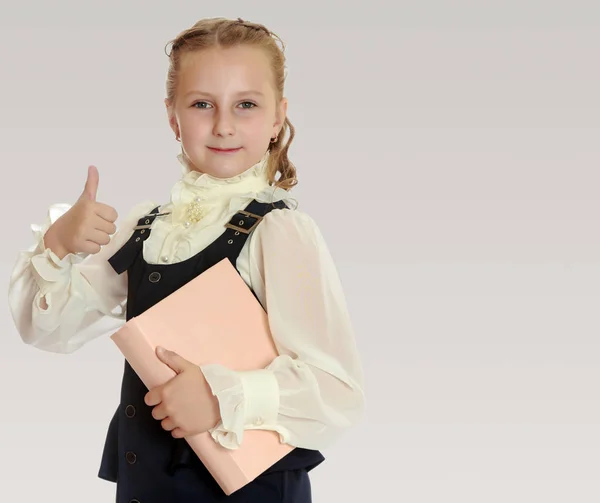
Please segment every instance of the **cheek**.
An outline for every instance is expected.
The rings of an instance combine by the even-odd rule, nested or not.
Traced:
[[[178,120],[181,128],[183,129],[196,130],[209,127],[211,122],[210,113],[190,107],[179,111],[178,116]]]
[[[209,122],[206,117],[202,117],[202,115],[198,113],[194,113],[190,111],[190,112],[180,115],[180,124],[183,130],[197,130],[202,129],[208,127]]]
[[[244,130],[247,136],[251,136],[254,138],[259,138],[271,135],[272,123],[267,119],[266,114],[255,114],[251,116],[240,119],[240,125]]]

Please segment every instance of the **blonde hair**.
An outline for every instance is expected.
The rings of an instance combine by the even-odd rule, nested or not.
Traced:
[[[197,22],[190,28],[183,31],[166,45],[171,45],[171,51],[167,53],[169,64],[166,85],[166,94],[171,103],[175,102],[176,92],[181,58],[183,54],[210,48],[228,48],[244,44],[254,46],[264,50],[269,58],[274,79],[273,83],[278,101],[283,97],[285,77],[285,58],[284,54],[285,46],[279,37],[262,25],[245,21],[240,18],[234,20],[223,18],[206,18]],[[270,183],[287,191],[297,184],[296,169],[288,157],[289,147],[295,135],[295,129],[286,116],[285,122],[275,142],[270,143],[267,173]],[[289,138],[284,142],[285,136],[289,131]],[[277,44],[277,40],[281,43],[281,47]],[[279,172],[279,180],[275,179]]]

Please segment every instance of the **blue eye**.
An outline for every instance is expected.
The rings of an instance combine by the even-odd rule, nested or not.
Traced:
[[[210,106],[212,109],[212,105],[205,101],[197,101],[199,102],[195,102],[192,106],[199,109],[208,109]],[[241,105],[245,105],[240,108],[244,109],[251,109],[256,107],[257,105],[252,102],[246,101],[239,104]]]
[[[207,107],[197,107],[197,105],[210,105],[206,102],[204,101],[200,101],[193,104],[193,106],[197,108],[205,109]]]

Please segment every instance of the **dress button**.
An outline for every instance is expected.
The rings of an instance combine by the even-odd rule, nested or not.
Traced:
[[[130,451],[129,450],[126,454],[126,459],[129,464],[134,464],[136,461],[137,457],[135,453]]]
[[[149,281],[153,283],[157,283],[161,278],[161,274],[157,272],[152,272],[149,276]]]
[[[128,418],[133,418],[136,412],[135,407],[132,405],[128,405],[125,410],[125,413]]]

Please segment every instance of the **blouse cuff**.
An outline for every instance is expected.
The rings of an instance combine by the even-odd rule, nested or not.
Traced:
[[[84,260],[90,254],[84,253],[70,253],[61,259],[50,249],[45,247],[44,238],[47,231],[52,224],[70,208],[70,205],[58,204],[50,206],[45,224],[41,225],[31,225],[31,229],[34,235],[35,243],[32,249],[31,262],[33,268],[42,281],[51,283],[63,281],[69,277],[71,266]]]
[[[214,396],[218,399],[221,418],[218,424],[209,431],[213,439],[225,448],[236,449],[242,444],[243,434],[246,429],[264,429],[277,430],[276,425],[279,409],[279,387],[277,379],[272,371],[264,369],[245,371],[234,371],[218,364],[204,365],[201,368]]]

